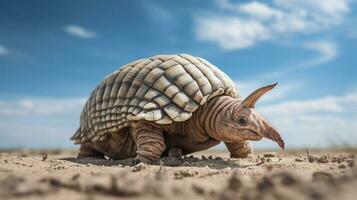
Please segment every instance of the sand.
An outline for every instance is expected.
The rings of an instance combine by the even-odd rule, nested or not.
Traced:
[[[202,152],[180,158],[164,158],[154,165],[139,164],[135,166],[131,165],[131,159],[118,161],[99,159],[77,159],[75,151],[36,152],[32,151],[18,151],[0,152],[0,199],[123,199],[220,199],[224,200],[235,199],[337,199],[357,199],[357,182],[356,151],[310,151],[308,156],[306,150],[300,151],[259,152],[244,159],[230,159],[227,152],[221,151],[210,151]]]

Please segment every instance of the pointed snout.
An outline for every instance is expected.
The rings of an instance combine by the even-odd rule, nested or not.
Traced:
[[[262,136],[273,141],[277,142],[280,147],[280,148],[284,149],[285,148],[285,144],[284,141],[278,131],[274,128],[268,123],[267,122],[263,122],[264,125],[262,126],[264,127],[262,131],[261,132]]]

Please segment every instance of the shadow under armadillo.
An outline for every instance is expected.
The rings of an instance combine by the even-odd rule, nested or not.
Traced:
[[[227,159],[225,158],[208,156],[208,157],[203,156],[200,158],[191,155],[189,156],[184,156],[180,158],[168,157],[163,157],[158,161],[151,165],[164,166],[168,166],[173,167],[178,166],[183,167],[181,166],[194,167],[207,167],[213,169],[236,168],[244,168],[252,165],[239,165],[239,159]],[[63,160],[85,165],[109,166],[116,166],[114,165],[123,166],[133,166],[133,158],[130,158],[122,160],[116,160],[97,158],[82,158],[69,157],[60,159]]]

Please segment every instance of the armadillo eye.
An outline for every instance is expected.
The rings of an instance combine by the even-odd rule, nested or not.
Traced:
[[[241,117],[240,119],[239,117],[239,124],[243,126],[247,125],[248,122],[246,118],[245,117]]]

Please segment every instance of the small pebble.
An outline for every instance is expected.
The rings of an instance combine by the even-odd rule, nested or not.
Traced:
[[[198,194],[201,195],[205,193],[205,191],[203,187],[199,185],[195,184],[193,184],[192,187],[193,191]]]
[[[268,171],[272,171],[274,167],[272,166],[274,165],[268,164],[270,165],[266,165],[265,167]]]
[[[74,175],[73,175],[71,179],[72,180],[78,180],[78,179],[80,176],[80,174],[78,173]]]
[[[342,164],[340,165],[339,166],[340,169],[345,169],[347,167],[343,164]]]
[[[263,156],[267,158],[271,157],[269,158],[273,157],[276,157],[276,153],[275,152],[271,152],[269,153],[265,153]]]
[[[308,161],[311,163],[315,161],[316,159],[316,158],[312,156],[308,156]]]
[[[348,161],[347,162],[349,167],[354,167],[355,165],[355,161],[354,160],[350,160]]]
[[[329,161],[327,157],[328,156],[323,156],[319,158],[316,160],[320,163],[328,163]]]
[[[144,163],[140,163],[136,165],[132,168],[131,172],[132,171],[133,172],[137,172],[142,170],[146,168],[146,165]]]

